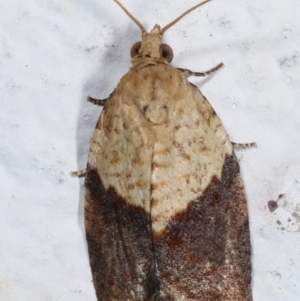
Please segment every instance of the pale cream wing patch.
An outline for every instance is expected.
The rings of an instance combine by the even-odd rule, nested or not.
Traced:
[[[221,121],[208,102],[197,88],[190,84],[186,78],[181,72],[169,65],[160,64],[136,70],[129,71],[121,80],[117,88],[108,100],[94,133],[88,161],[90,165],[96,168],[106,189],[110,186],[114,187],[116,191],[127,203],[141,207],[151,214],[154,233],[158,234],[163,231],[170,217],[185,210],[190,202],[201,196],[204,190],[208,187],[213,176],[220,178],[225,156],[232,152],[232,146]]]
[[[107,101],[107,104],[102,113],[99,120],[93,136],[89,155],[88,162],[92,167],[96,168],[103,184],[106,189],[110,186],[114,188],[119,195],[129,204],[139,206],[144,208],[146,212],[150,212],[150,185],[151,173],[152,147],[153,143],[149,144],[149,138],[153,135],[147,126],[143,125],[146,121],[143,115],[129,98],[121,91],[125,91],[122,80],[115,91]]]
[[[156,141],[154,146],[152,178],[152,202],[151,213],[154,233],[158,235],[163,231],[169,219],[176,214],[185,210],[190,202],[199,198],[210,184],[213,176],[220,178],[226,154],[232,153],[232,147],[231,143],[219,117],[215,114],[211,106],[196,87],[192,86],[178,71],[170,66],[168,70],[173,79],[173,93],[170,94],[172,99],[167,105],[169,110],[169,118],[167,123],[155,127],[156,137]]]

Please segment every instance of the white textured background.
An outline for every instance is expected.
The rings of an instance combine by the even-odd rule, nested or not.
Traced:
[[[96,300],[88,261],[83,224],[83,181],[69,177],[70,171],[84,168],[92,132],[101,109],[85,101],[87,94],[101,98],[107,97],[130,66],[129,52],[132,44],[141,38],[139,30],[114,2],[107,0],[0,0],[0,30],[1,34],[0,53],[0,174],[1,184],[0,215],[0,301],[14,301],[59,300],[63,301]],[[173,65],[199,71],[210,69],[222,60],[226,66],[211,78],[192,78],[207,97],[223,121],[232,140],[240,143],[256,141],[259,148],[238,152],[248,200],[253,254],[253,289],[254,301],[297,301],[300,297],[300,57],[300,0],[226,0],[214,0],[184,18],[166,33],[165,40],[172,46],[175,56]],[[156,22],[164,26],[190,7],[197,4],[198,0],[122,0],[123,4],[150,30]],[[287,193],[278,203],[279,207],[273,214],[268,209],[267,202],[281,193]]]

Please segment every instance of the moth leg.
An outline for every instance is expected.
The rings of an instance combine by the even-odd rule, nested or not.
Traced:
[[[245,143],[243,144],[232,142],[233,148],[236,150],[248,149],[253,147],[257,147],[257,144],[255,142],[249,143]]]
[[[87,176],[86,175],[86,169],[84,169],[76,172],[72,172],[70,173],[72,177],[80,177],[78,178],[83,177]]]
[[[185,74],[187,77],[192,76],[205,76],[209,75],[213,73],[219,69],[224,65],[223,63],[219,63],[217,66],[205,72],[194,72],[190,70],[186,69],[178,68],[177,69],[182,72],[185,73]]]
[[[87,101],[88,101],[96,105],[103,106],[104,106],[107,100],[107,98],[105,99],[97,99],[93,98],[90,96],[87,97]]]

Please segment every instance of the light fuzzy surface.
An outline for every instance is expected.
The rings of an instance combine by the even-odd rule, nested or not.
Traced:
[[[109,1],[1,0],[1,89],[0,132],[1,136],[0,159],[1,172],[0,233],[0,299],[9,301],[62,300],[96,300],[88,260],[84,235],[83,216],[83,182],[68,176],[71,170],[85,168],[90,140],[101,109],[84,101],[87,95],[105,98],[111,93],[130,66],[129,50],[132,44],[141,38],[139,30],[113,1]],[[300,24],[297,8],[299,4],[297,0],[215,1],[209,3],[187,16],[165,33],[165,41],[172,46],[175,57],[172,65],[197,71],[205,71],[222,61],[226,66],[213,77],[191,79],[205,95],[221,118],[232,140],[239,143],[256,141],[259,148],[238,152],[248,201],[253,255],[253,300],[276,301],[296,301],[300,294],[299,246],[300,242],[300,189],[300,132],[299,75]],[[146,2],[123,0],[123,4],[135,15],[148,31],[156,23],[164,26],[198,1],[150,1]],[[276,199],[279,193],[286,193],[275,212],[270,213],[266,203],[271,199]]]
[[[145,68],[135,68],[127,73],[121,80],[117,88],[110,97],[92,138],[91,150],[88,161],[91,167],[97,170],[105,188],[114,187],[117,193],[131,204],[143,208],[147,213],[151,213],[153,224],[153,230],[157,234],[164,230],[167,223],[170,218],[186,209],[190,202],[201,196],[211,183],[211,179],[215,176],[220,179],[226,155],[231,154],[232,148],[231,143],[220,120],[211,107],[196,87],[190,85],[185,77],[181,72],[166,64],[155,66],[149,66]],[[152,208],[150,203],[152,197]]]

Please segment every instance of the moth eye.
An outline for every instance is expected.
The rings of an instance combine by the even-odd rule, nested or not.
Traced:
[[[169,63],[172,61],[173,57],[173,52],[172,48],[168,45],[163,43],[162,45],[161,43],[160,49],[160,53],[163,58]]]
[[[137,55],[139,50],[141,46],[141,41],[140,41],[138,42],[137,42],[132,46],[131,51],[130,53],[131,57],[132,58]]]

